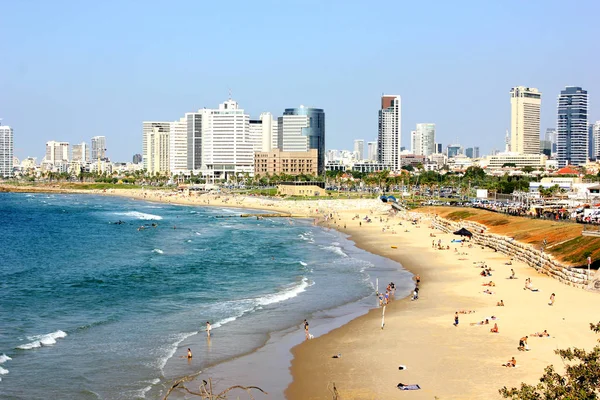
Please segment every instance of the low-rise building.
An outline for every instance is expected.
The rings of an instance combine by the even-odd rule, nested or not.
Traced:
[[[325,182],[283,182],[277,186],[277,195],[298,196],[326,196],[327,194],[325,187]]]
[[[317,175],[318,171],[318,149],[310,149],[307,151],[283,151],[280,149],[273,149],[272,151],[266,152],[255,152],[254,159],[254,174],[262,176],[267,175],[281,174],[294,175]]]
[[[489,156],[480,161],[480,166],[484,166],[490,169],[500,169],[507,164],[512,165],[516,168],[530,167],[537,168],[541,168],[545,167],[547,157],[542,154],[529,154],[507,153],[501,153]]]

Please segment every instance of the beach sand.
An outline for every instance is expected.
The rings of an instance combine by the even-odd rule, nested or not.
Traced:
[[[419,299],[413,302],[408,298],[396,300],[386,307],[385,328],[381,329],[381,308],[376,308],[339,328],[294,347],[291,369],[293,381],[286,391],[286,397],[292,400],[332,399],[330,389],[334,382],[342,399],[387,399],[407,396],[414,399],[499,399],[498,388],[519,386],[520,382],[536,384],[546,365],[554,364],[560,373],[563,369],[563,363],[553,350],[574,346],[592,349],[598,337],[589,328],[589,323],[598,321],[597,303],[600,297],[596,294],[565,285],[517,261],[510,265],[504,265],[511,258],[487,248],[471,248],[450,241],[457,237],[431,229],[426,213],[405,213],[386,219],[390,206],[375,199],[347,200],[285,201],[266,198],[222,195],[186,196],[148,190],[111,190],[97,194],[124,196],[148,201],[207,206],[234,207],[289,213],[294,216],[316,218],[325,226],[349,234],[357,246],[371,252],[400,262],[405,268],[421,277]],[[420,384],[421,390],[400,393],[396,386],[400,382],[406,384]],[[492,277],[483,278],[479,274],[482,270],[476,263],[483,261],[492,269]],[[517,351],[519,338],[530,335],[528,343],[531,351]],[[459,326],[454,326],[454,313],[460,310],[476,310],[473,314],[459,314]],[[491,280],[496,283],[492,295],[482,293],[487,287],[481,285]],[[525,278],[531,278],[538,292],[524,290]],[[487,326],[469,325],[492,316],[498,317]],[[508,368],[500,366],[514,356],[519,368]],[[450,246],[449,250],[432,249],[432,240]],[[550,338],[531,337],[532,333],[545,330],[551,334]],[[556,302],[552,307],[547,304],[552,293],[556,293]],[[519,279],[508,279],[512,267]],[[490,333],[494,323],[498,323],[499,333]],[[421,219],[416,226],[409,221],[416,217]],[[371,224],[363,220],[367,214],[372,218]],[[502,298],[506,307],[495,306]],[[324,215],[333,215],[332,219],[324,221]],[[408,369],[400,371],[398,365],[406,365]],[[331,358],[341,352],[342,358]]]

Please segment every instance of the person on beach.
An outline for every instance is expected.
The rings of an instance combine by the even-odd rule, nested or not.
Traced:
[[[497,303],[497,306],[504,306],[503,300],[499,300],[501,301]]]
[[[187,358],[188,360],[193,358],[191,350],[189,347],[187,350]]]
[[[552,293],[550,297],[550,302],[548,304],[551,306],[553,306],[555,299],[555,293]]]
[[[516,279],[515,274],[514,268],[513,270],[511,267],[511,277],[510,275],[509,279]]]
[[[206,327],[207,337],[210,338],[211,330],[212,329],[211,325],[208,320],[206,323]]]
[[[513,356],[511,360],[504,364],[502,364],[502,366],[509,367],[516,367],[516,360],[514,356]]]
[[[305,319],[303,323],[305,332],[305,339],[308,340],[309,338],[309,324],[307,320]]]
[[[518,350],[521,351],[529,350],[527,343],[528,336],[527,336],[520,338],[519,343]]]
[[[456,328],[459,324],[459,319],[458,312],[456,312],[454,318],[454,325]]]
[[[416,285],[418,286],[420,283],[420,275],[416,275],[415,277]]]
[[[493,333],[499,333],[499,329],[498,328],[497,323],[495,323],[493,328],[490,329],[490,332]]]
[[[537,332],[530,335],[533,337],[549,337],[550,335],[551,334],[547,333],[547,330],[542,331],[544,332]]]

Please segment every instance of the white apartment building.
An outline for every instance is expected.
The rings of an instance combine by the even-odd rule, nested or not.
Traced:
[[[249,120],[249,139],[253,145],[254,152],[269,152],[277,148],[278,138],[278,125],[270,112],[262,112],[258,120]]]
[[[13,162],[14,144],[13,131],[10,126],[4,126],[0,125],[0,178],[13,177]]]
[[[355,140],[354,143],[354,151],[357,155],[357,159],[360,160],[364,160],[365,158],[364,147],[365,141],[363,140]]]
[[[510,93],[511,97],[511,144],[510,148],[511,152],[522,154],[540,154],[540,124],[541,94],[538,89],[519,86],[511,89]]]
[[[107,158],[106,156],[106,136],[96,136],[91,138],[91,161],[96,163],[99,159],[103,159]]]
[[[535,168],[541,168],[545,167],[547,157],[542,154],[521,154],[512,152],[510,153],[500,153],[495,155],[488,156],[480,160],[479,164],[482,168],[486,167],[492,170],[495,169],[501,169],[506,164],[515,164],[516,168],[522,168],[527,166]]]
[[[233,175],[244,173],[254,174],[254,144],[250,137],[249,115],[245,113],[234,100],[230,99],[219,105],[219,109],[202,109],[194,113],[187,113],[188,149],[188,169],[214,179],[228,179]]]
[[[170,131],[165,130],[157,126],[156,125],[148,135],[147,140],[147,166],[148,164],[147,172],[152,175],[157,173],[162,175],[170,173],[170,159],[169,155],[170,135]]]
[[[377,153],[377,142],[368,142],[367,145],[367,160],[372,161],[377,161],[378,158]]]
[[[417,132],[413,130],[410,134],[411,145],[410,150],[411,154],[416,154],[418,144],[417,141]]]
[[[170,122],[169,135],[169,171],[173,174],[185,174],[188,172],[187,163],[187,117],[183,117],[178,121]]]
[[[158,132],[169,133],[170,131],[171,123],[163,121],[143,121],[143,145],[142,154],[143,168],[148,171],[151,169],[149,163],[152,158],[150,152],[152,149],[151,144],[151,140],[153,140],[153,136],[155,133],[155,128],[158,129]]]
[[[69,142],[64,142],[50,141],[46,143],[46,149],[45,162],[54,166],[64,163],[68,163],[69,159]]]
[[[596,159],[596,160],[600,160],[600,121],[596,121],[593,125],[592,131],[594,147],[593,154]]]
[[[430,156],[435,153],[435,124],[431,123],[420,123],[416,125],[415,138],[415,146],[413,149],[413,154],[418,155]]]
[[[393,170],[398,171],[401,167],[400,155],[401,141],[401,97],[397,95],[384,95],[381,99],[381,106],[378,117],[378,136],[377,140],[378,152],[378,161],[383,164],[387,165]]]
[[[72,147],[72,156],[71,160],[74,161],[79,162],[84,164],[90,162],[90,149],[87,143],[83,142],[79,144],[74,144]]]

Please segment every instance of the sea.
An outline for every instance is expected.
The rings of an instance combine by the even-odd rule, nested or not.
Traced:
[[[233,381],[253,372],[273,395],[269,398],[282,398],[291,356],[289,347],[304,340],[302,321],[307,318],[313,333],[318,336],[377,306],[375,291],[393,280],[398,288],[396,298],[410,293],[411,275],[399,264],[359,249],[343,233],[314,226],[311,220],[280,218],[240,218],[240,214],[260,211],[218,207],[198,207],[147,202],[125,198],[93,195],[0,193],[0,399],[160,399],[176,379],[210,372]],[[281,362],[276,368],[278,386],[267,378],[275,374],[264,360],[275,357]],[[263,352],[263,360],[249,372],[243,361]],[[210,340],[206,339],[205,326],[209,320],[213,328]],[[194,354],[192,361],[185,358],[188,347]],[[280,343],[277,352],[264,350]],[[184,398],[176,393],[171,398]]]

